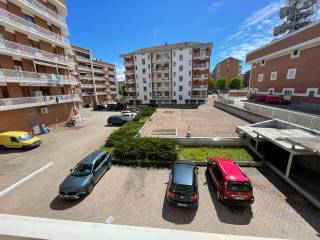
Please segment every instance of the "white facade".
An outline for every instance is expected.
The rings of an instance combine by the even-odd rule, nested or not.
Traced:
[[[126,87],[128,94],[127,99],[136,102],[143,104],[185,104],[198,103],[206,101],[209,76],[210,59],[212,43],[194,43],[188,42],[142,49],[128,54],[120,55],[124,58],[126,82]],[[204,67],[198,67],[205,62]],[[205,76],[200,78],[198,76]]]

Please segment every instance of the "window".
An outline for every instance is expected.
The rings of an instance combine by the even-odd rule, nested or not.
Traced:
[[[152,86],[151,82],[150,84],[149,82],[149,88],[153,87]]]
[[[189,86],[191,86],[191,81],[189,81]]]
[[[138,70],[136,65],[135,68],[137,70]]]
[[[179,91],[183,91],[183,86],[181,84],[179,87]]]
[[[149,96],[151,97],[152,96],[150,91]]]
[[[300,50],[297,49],[295,50],[291,53],[291,58],[298,58],[300,55]]]
[[[179,95],[179,99],[180,101],[183,100],[183,96],[181,95]]]
[[[8,88],[6,86],[2,86],[0,87],[2,94],[2,98],[10,98],[9,91],[8,93]],[[1,94],[0,97],[1,99]]]
[[[310,92],[309,90],[308,96],[310,97],[314,97],[315,95],[315,91],[311,90]]]
[[[147,92],[147,87],[143,87],[144,92]]]
[[[176,72],[173,72],[173,76],[176,77]]]
[[[173,66],[175,67],[176,66],[176,62],[173,62]]]
[[[148,69],[152,68],[151,67],[149,63],[148,65]]]
[[[34,23],[34,18],[32,16],[25,14],[24,17],[26,20],[31,22]]]
[[[142,59],[142,65],[145,65],[145,59]]]
[[[174,96],[176,96],[176,92],[174,92]]]
[[[174,87],[176,86],[176,82],[173,83]]]
[[[135,55],[134,58],[135,62],[137,59]]]
[[[179,67],[179,71],[183,71],[183,65],[180,65]]]
[[[189,49],[189,55],[192,55],[192,49]]]
[[[308,97],[316,97],[317,92],[318,94],[318,89],[316,88],[309,88],[308,87],[307,92]]]
[[[18,143],[19,142],[17,138],[13,137],[9,138],[11,139],[11,142]]]
[[[189,61],[189,65],[191,68],[192,64],[192,61],[190,59]]]
[[[179,81],[183,81],[183,76],[179,76]]]
[[[191,76],[191,71],[189,71],[189,76]]]
[[[183,55],[179,55],[179,61],[183,61]]]
[[[273,81],[277,79],[277,72],[275,71],[276,72],[271,72],[270,79],[271,80]]]
[[[147,96],[145,95],[144,97],[144,101],[147,101]]]
[[[143,83],[146,83],[146,78],[143,78]]]
[[[295,79],[296,71],[296,69],[289,69],[287,75],[287,79]]]
[[[191,92],[189,90],[188,95],[191,96]]]
[[[147,57],[148,55],[148,59],[150,59],[150,55],[148,53]]]
[[[143,74],[145,74],[146,73],[146,69],[144,67],[142,70]]]
[[[173,56],[176,56],[176,51],[173,51]]]
[[[252,68],[256,68],[256,63],[253,63],[252,66]]]
[[[268,90],[268,94],[271,95],[274,93],[274,89],[272,88]]]
[[[262,60],[260,66],[265,66],[265,60]]]
[[[259,82],[263,81],[264,74],[259,74],[258,77],[258,81],[261,81]]]

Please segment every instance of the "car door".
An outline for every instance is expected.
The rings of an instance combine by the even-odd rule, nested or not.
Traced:
[[[217,174],[218,167],[215,161],[213,161],[210,163],[209,172],[210,178],[211,178],[213,182],[217,189],[219,188],[219,180]]]
[[[102,173],[104,173],[108,168],[110,166],[109,163],[110,162],[108,156],[110,155],[106,154],[103,154],[102,158],[101,156],[101,163]]]
[[[97,159],[93,167],[93,176],[95,184],[99,179],[101,174],[101,158],[100,158],[98,159]]]
[[[21,146],[18,139],[15,137],[10,137],[9,146],[11,148],[20,148]]]

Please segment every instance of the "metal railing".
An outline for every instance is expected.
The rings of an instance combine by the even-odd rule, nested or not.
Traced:
[[[126,61],[124,64],[128,66],[130,66],[134,64],[134,62],[132,61]]]
[[[0,99],[0,111],[30,107],[37,106],[48,105],[64,103],[71,102],[80,101],[80,98],[78,94],[72,94],[68,95],[63,95],[43,96],[30,97],[14,98],[10,98]]]
[[[194,75],[193,78],[195,80],[199,79],[200,80],[205,80],[209,78],[209,76],[207,75]]]
[[[84,80],[93,81],[93,77],[84,76],[80,76],[79,78],[80,80]]]
[[[194,69],[201,68],[207,68],[210,66],[206,63],[201,63],[203,64],[194,64],[194,68],[193,66]]]
[[[80,66],[78,66],[78,70],[83,71],[88,71],[92,72],[92,69],[88,67]]]
[[[81,84],[81,88],[94,88],[94,84]]]
[[[207,90],[208,86],[206,85],[194,85],[192,86],[193,90],[198,89],[200,89]]]
[[[163,57],[161,58],[153,58],[153,61],[154,63],[159,62],[166,62],[171,61],[171,58],[169,57]]]
[[[125,69],[124,74],[128,74],[126,75],[130,74],[134,74],[134,70],[126,70]]]
[[[45,38],[51,42],[58,43],[64,45],[69,45],[69,41],[65,38],[64,37],[59,35],[44,28],[29,21],[11,13],[5,10],[0,8],[0,19],[1,21],[10,25],[14,27],[17,27],[23,31],[27,31],[36,35],[37,36],[41,36]]]
[[[169,77],[165,77],[161,78],[156,78],[152,81],[171,81],[171,78]]]
[[[20,83],[20,85],[44,85],[42,84],[49,85],[60,85],[64,84],[77,85],[78,83],[76,79],[72,77],[54,74],[46,74],[34,72],[21,71],[8,69],[0,69],[0,82],[11,83]]]
[[[200,53],[202,54],[198,53],[195,53],[194,56],[194,58],[206,58],[210,56],[210,54],[208,53]]]
[[[106,81],[106,78],[102,77],[99,77],[95,76],[95,80],[100,81]]]
[[[3,52],[12,54],[16,54],[22,56],[39,59],[51,62],[60,63],[58,64],[68,65],[72,63],[68,61],[66,57],[45,51],[35,48],[30,47],[22,44],[17,43],[2,39],[0,39],[0,52]]]
[[[171,67],[155,67],[157,68],[153,68],[153,71],[171,71]]]
[[[93,68],[94,72],[99,73],[105,73],[103,69],[101,69]]]
[[[17,0],[21,3],[44,15],[57,23],[63,28],[63,30],[67,32],[67,25],[64,17],[58,14],[45,6],[38,1],[36,0]]]
[[[76,60],[84,62],[91,63],[91,59],[90,59],[76,55]]]
[[[157,96],[155,95],[154,94],[153,99],[158,100],[170,100],[171,98],[171,96]]]
[[[167,91],[171,90],[171,87],[167,86],[168,87],[161,86],[163,87],[155,87],[154,86],[153,91]]]

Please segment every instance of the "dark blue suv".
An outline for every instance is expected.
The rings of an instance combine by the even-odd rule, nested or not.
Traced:
[[[169,205],[174,205],[179,207],[192,208],[197,208],[199,199],[198,188],[198,178],[197,180],[198,169],[195,164],[191,161],[176,161],[171,171],[167,188],[166,196],[166,200]]]

